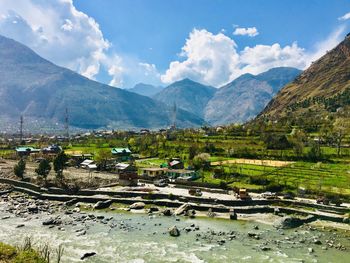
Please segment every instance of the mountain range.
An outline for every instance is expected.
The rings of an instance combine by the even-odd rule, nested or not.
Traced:
[[[325,116],[350,105],[350,36],[348,35],[339,45],[315,62],[306,70],[302,72],[298,69],[286,67],[273,68],[258,75],[245,74],[220,88],[215,88],[187,79],[180,80],[164,88],[141,83],[129,90],[125,90],[109,86],[84,77],[70,70],[56,65],[42,58],[29,48],[13,40],[0,36],[0,107],[0,125],[1,131],[13,124],[17,124],[21,115],[32,124],[37,123],[39,127],[63,127],[66,108],[69,114],[69,124],[73,127],[88,129],[107,128],[111,129],[156,128],[165,128],[173,123],[173,104],[177,106],[177,118],[176,123],[178,127],[197,127],[207,123],[214,125],[237,123],[243,123],[254,118],[258,115],[257,119],[281,120],[294,118],[299,119],[312,113]]]
[[[293,81],[280,90],[258,117],[259,120],[263,118],[276,121],[283,120],[289,121],[292,119],[299,120],[315,116],[319,119],[322,117],[327,118],[331,115],[350,105],[350,34],[348,34],[342,42],[333,49],[329,51],[322,57],[316,61]]]
[[[204,117],[206,121],[214,125],[233,123],[243,123],[256,117],[256,115],[260,113],[273,97],[283,86],[291,81],[300,74],[300,70],[294,68],[284,67],[280,67],[271,69],[263,73],[257,75],[245,74],[239,77],[230,83],[218,89],[213,98],[208,103],[204,110],[205,112]]]
[[[137,83],[133,88],[127,90],[131,92],[132,92],[145,96],[151,97],[160,92],[163,88],[164,87],[158,86],[154,86],[149,84],[141,83]]]
[[[131,128],[152,128],[165,127],[171,124],[172,109],[164,104],[141,95],[121,89],[102,84],[84,77],[70,70],[57,66],[41,57],[27,47],[13,40],[0,36],[0,113],[1,125],[4,127],[12,122],[18,123],[20,114],[27,120],[36,120],[49,125],[64,122],[66,107],[69,111],[69,125],[85,129],[112,128],[126,129]],[[180,109],[177,114],[177,126],[182,127],[190,127],[203,125],[203,121],[200,117]]]
[[[154,96],[153,97],[155,100],[160,101],[169,105],[173,105],[175,102],[178,107],[195,114],[200,117],[204,117],[204,109],[208,103],[210,99],[212,99],[214,95],[217,90],[216,88],[198,83],[186,78],[180,81],[174,83],[165,88]]]
[[[253,118],[264,109],[264,108],[273,97],[283,86],[291,81],[300,74],[300,70],[294,68],[284,67],[280,67],[271,69],[258,75],[246,74],[239,77],[230,83],[218,89],[210,86],[206,86],[188,79],[183,79],[172,84],[153,96],[154,99],[163,102],[170,106],[176,103],[177,106],[202,118],[208,123],[212,125],[217,125],[233,123],[242,123]]]

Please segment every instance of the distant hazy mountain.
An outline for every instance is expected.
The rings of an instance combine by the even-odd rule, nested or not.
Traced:
[[[205,109],[204,119],[208,122],[215,125],[233,123],[241,123],[253,118],[262,110],[279,90],[286,84],[294,80],[299,75],[301,71],[295,68],[281,67],[271,69],[268,71],[255,76],[251,74],[245,74],[239,77],[230,83],[218,89],[214,96],[208,103]]]
[[[151,97],[158,93],[159,92],[164,88],[160,86],[154,86],[149,84],[139,83],[132,87],[134,88],[128,89],[128,91],[132,92],[145,96]]]
[[[316,117],[320,120],[324,117],[330,120],[336,118],[331,118],[331,114],[341,113],[340,109],[345,108],[350,106],[350,34],[348,34],[344,40],[337,46],[315,62],[298,77],[292,82],[282,88],[260,115],[259,118],[263,118],[275,120],[284,120],[291,123],[295,120],[301,122],[305,119]]]
[[[193,81],[189,79],[183,79],[172,84],[165,88],[160,92],[156,94],[153,98],[159,101],[167,104],[172,106],[175,102],[178,108],[180,108],[195,114],[200,117],[204,117],[204,110],[208,102],[214,95],[217,89],[210,86],[206,86],[202,84]]]
[[[68,108],[70,125],[78,127],[91,129],[106,127],[123,129],[124,128],[137,128],[141,127],[152,128],[165,127],[171,123],[171,108],[162,103],[155,101],[150,98],[90,80],[72,71],[55,65],[39,56],[27,47],[13,40],[0,36],[0,119],[12,120],[17,123],[22,113],[26,118],[43,121],[48,123],[63,122],[65,109]],[[203,124],[203,120],[191,113],[180,110],[177,115],[177,125],[181,127],[196,126]]]

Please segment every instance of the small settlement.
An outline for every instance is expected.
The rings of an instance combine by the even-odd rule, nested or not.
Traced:
[[[150,181],[155,183],[160,181],[165,182],[170,182],[174,183],[182,181],[190,181],[198,179],[200,176],[198,172],[189,167],[185,168],[183,162],[178,158],[172,158],[167,162],[162,163],[159,167],[137,167],[135,164],[135,159],[137,159],[129,148],[121,147],[111,148],[111,155],[112,157],[105,161],[104,166],[97,162],[96,162],[93,154],[78,154],[76,153],[68,155],[69,159],[68,163],[70,166],[87,170],[90,172],[106,171],[112,175],[110,176],[118,176],[120,186],[137,186],[139,179]],[[15,149],[16,153],[19,158],[29,158],[34,161],[39,161],[45,158],[52,160],[52,158],[62,151],[62,147],[56,144],[55,144],[39,149],[29,146],[20,146]]]

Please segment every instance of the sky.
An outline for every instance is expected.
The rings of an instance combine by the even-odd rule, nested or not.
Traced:
[[[350,0],[344,0],[166,0],[49,0],[0,0],[0,34],[14,39],[28,46],[43,57],[57,64],[71,69],[89,78],[121,88],[130,88],[140,82],[165,86],[175,81],[187,78],[216,87],[220,87],[245,73],[258,74],[274,67],[287,66],[304,69],[340,42],[350,30]]]

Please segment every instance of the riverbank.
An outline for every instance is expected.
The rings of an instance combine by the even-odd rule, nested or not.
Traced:
[[[1,197],[0,206],[0,240],[16,245],[18,241],[31,235],[38,244],[48,242],[51,247],[57,247],[60,243],[64,248],[63,262],[81,262],[80,258],[86,254],[97,253],[84,261],[89,262],[241,262],[314,262],[345,262],[350,246],[349,242],[350,232],[330,228],[314,227],[308,224],[292,229],[279,229],[265,222],[277,216],[268,214],[247,216],[246,220],[229,221],[221,219],[219,214],[213,218],[202,217],[200,213],[194,218],[187,216],[164,216],[161,212],[163,208],[147,214],[150,210],[150,206],[138,210],[132,209],[125,205],[114,204],[108,208],[100,210],[92,210],[90,204],[79,203],[69,206],[61,202],[41,200],[19,193],[13,193]],[[180,237],[171,237],[167,230],[175,225],[180,230]],[[253,220],[251,216],[262,219],[263,224]]]
[[[275,214],[280,216],[296,214],[303,217],[308,217],[307,222],[318,220],[324,220],[339,223],[349,223],[349,205],[337,206],[318,204],[314,201],[305,199],[287,200],[278,198],[274,199],[264,199],[255,194],[254,199],[244,200],[239,200],[234,195],[226,193],[217,193],[207,192],[203,189],[203,196],[199,197],[189,195],[187,190],[173,187],[158,188],[146,185],[141,187],[106,187],[93,190],[85,189],[79,190],[74,193],[64,189],[58,188],[43,188],[37,185],[31,183],[10,179],[0,178],[0,183],[5,183],[11,185],[14,191],[23,192],[41,200],[48,200],[66,202],[73,204],[79,202],[96,204],[100,203],[105,207],[94,207],[97,208],[107,208],[113,203],[131,206],[135,203],[142,203],[141,210],[146,206],[168,207],[167,214],[170,215],[174,213],[177,215],[183,214],[191,216],[198,215],[213,217],[221,217],[235,219],[243,215],[256,214]],[[177,208],[181,210],[176,212]]]

